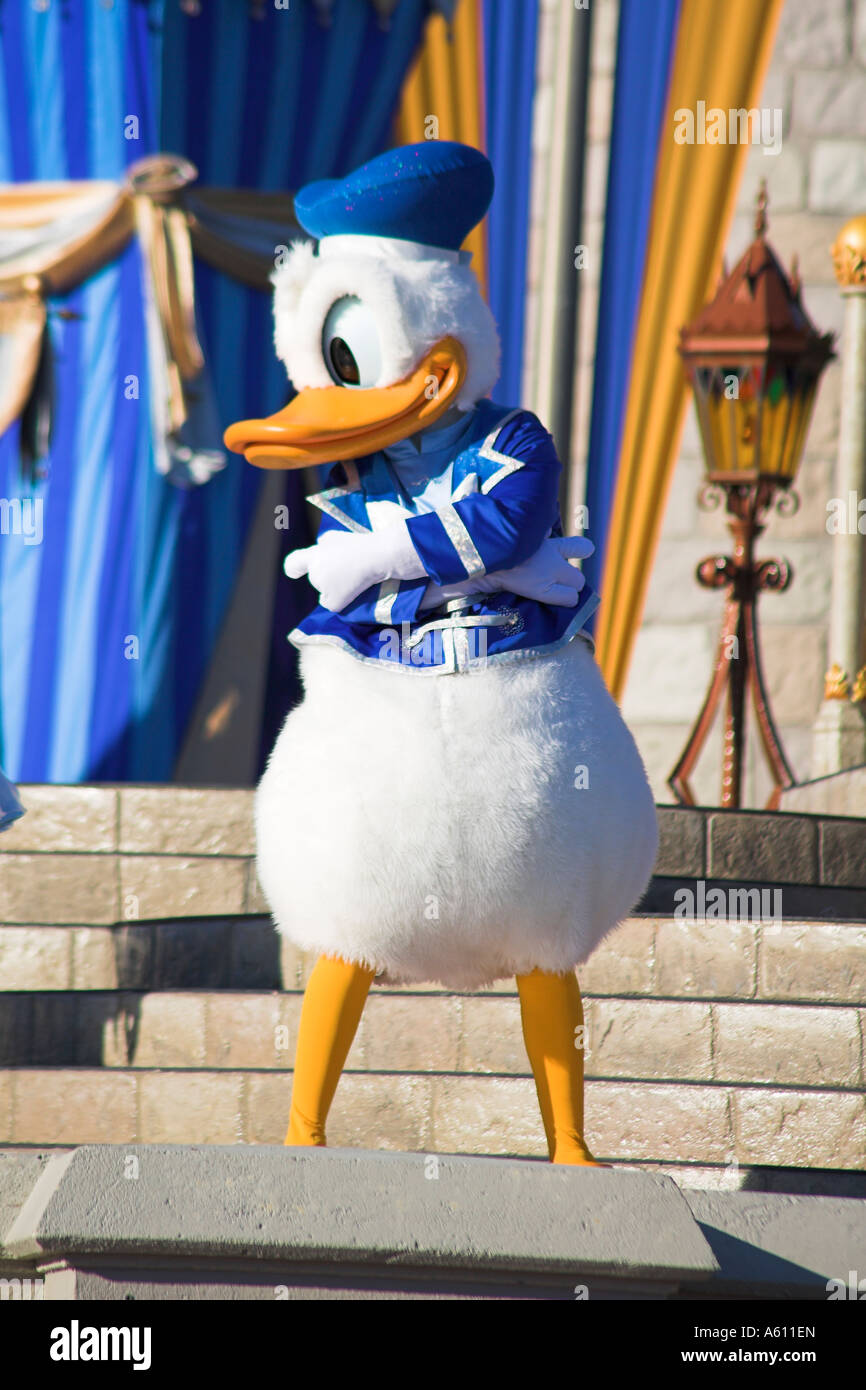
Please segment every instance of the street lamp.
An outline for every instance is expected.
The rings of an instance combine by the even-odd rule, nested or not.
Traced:
[[[723,699],[725,703],[721,806],[735,809],[741,805],[747,694],[751,694],[763,750],[775,782],[768,809],[777,807],[781,790],[794,781],[771,714],[762,674],[757,633],[756,600],[762,589],[783,592],[791,583],[792,573],[785,560],[754,560],[754,545],[773,503],[781,513],[793,513],[800,503],[792,489],[808,429],[819,377],[833,353],[833,334],[820,335],[800,304],[800,279],[795,265],[789,279],[765,239],[767,191],[762,183],[757,202],[755,238],[731,274],[723,277],[714,298],[680,334],[680,350],[694,392],[705,457],[706,478],[699,495],[699,506],[714,510],[724,497],[734,553],[710,557],[699,564],[696,577],[703,587],[726,590],[725,608],[715,667],[705,701],[669,783],[681,804],[695,805],[689,780]]]

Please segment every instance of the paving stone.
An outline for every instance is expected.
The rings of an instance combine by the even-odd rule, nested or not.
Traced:
[[[292,1072],[253,1072],[246,1078],[246,1130],[247,1144],[282,1144],[289,1121],[289,1107],[292,1097]]]
[[[328,1121],[327,1135],[330,1146],[405,1151],[415,1151],[428,1148],[430,1132],[431,1079],[423,1076],[376,1076],[345,1073],[340,1081]]]
[[[587,1047],[585,1056],[586,1076],[594,1078],[632,1077],[643,1079],[677,1079],[704,1080],[712,1076],[712,1037],[710,1008],[707,1004],[651,1000],[587,1000],[586,1002]]]
[[[389,997],[379,995],[368,999],[364,1012],[364,1063],[372,1071],[453,1071],[457,1069],[461,1019],[461,1001],[453,997],[419,996],[411,994],[394,994]]]
[[[117,791],[85,786],[60,786],[39,784],[18,786],[18,791],[28,813],[6,830],[0,838],[0,866],[3,854],[41,851],[55,854],[63,852],[103,852],[117,850]]]
[[[132,1142],[136,1133],[136,1081],[132,1075],[102,1070],[22,1069],[15,1071],[14,1126],[10,1139],[17,1143],[65,1145]]]
[[[21,1059],[29,1054],[32,1046],[32,1012],[33,996],[28,994],[0,993],[0,1067],[9,1067],[20,1063]]]
[[[84,924],[112,923],[120,917],[116,860],[113,855],[79,854],[9,854],[2,855],[0,879],[0,922],[9,923]]]
[[[254,853],[253,791],[242,789],[125,786],[120,793],[120,849],[125,853],[246,856]]]
[[[863,910],[866,917],[866,821],[853,821],[822,819],[820,826],[820,883],[838,886],[863,888]]]
[[[119,1064],[140,1068],[201,1067],[207,1064],[205,1033],[206,996],[202,993],[184,992],[154,992],[125,999],[134,1011],[135,1028],[132,1034],[128,1060]]]
[[[474,996],[463,999],[463,1030],[461,1071],[472,1072],[529,1075],[530,1068],[522,1033],[519,1001],[517,997]]]
[[[240,989],[277,989],[284,983],[286,988],[296,988],[295,979],[285,979],[281,966],[281,941],[270,918],[245,917],[235,919],[232,930],[230,980],[233,987]]]
[[[655,875],[681,877],[702,877],[706,870],[706,814],[697,808],[664,808],[658,810],[659,838],[659,851],[654,869]]]
[[[207,1066],[225,1068],[276,1068],[287,1071],[292,1065],[297,1036],[302,999],[300,994],[287,995],[274,992],[254,995],[226,992],[207,995],[207,1046],[205,1059]]]
[[[697,919],[660,919],[656,931],[656,989],[659,994],[677,996],[690,995],[710,998],[753,997],[756,987],[757,927],[749,922]]]
[[[713,1006],[715,1080],[761,1082],[791,1086],[815,1086],[853,1088],[861,1084],[861,1043],[857,1012],[853,1009],[762,1004],[721,1004]]]
[[[858,1004],[866,998],[866,926],[824,922],[804,923],[785,922],[776,930],[763,928],[760,933],[759,956],[759,994],[764,998]]]
[[[118,971],[117,938],[115,931],[107,927],[71,927],[64,929],[70,934],[72,959],[70,984],[78,991],[116,989],[120,983]]]
[[[710,816],[710,856],[708,877],[732,880],[740,883],[777,884],[782,882],[815,884],[817,872],[817,826],[809,819],[778,814],[755,814],[719,811]]]
[[[163,982],[158,978],[157,961],[161,938],[165,932],[172,938],[173,924],[162,925],[145,924],[119,924],[112,932],[117,984],[121,989],[142,990],[185,982],[166,978]],[[167,954],[167,965],[172,960],[172,954],[171,950]],[[76,954],[76,967],[79,958]]]
[[[125,1033],[126,1013],[117,992],[100,992],[58,992],[40,993],[33,995],[33,1028],[29,1053],[19,1053],[19,1062],[30,1066],[95,1068],[109,1063],[106,1053],[106,1038]],[[117,1043],[118,1065],[126,1065],[126,1050]]]
[[[440,1152],[499,1154],[548,1155],[534,1083],[525,1078],[477,1077],[452,1078],[438,1077],[433,1080],[433,1127],[430,1147]]]
[[[281,1071],[269,1073],[251,1073],[247,1079],[246,1092],[246,1137],[250,1144],[269,1144],[282,1145],[286,1134],[289,1115],[293,1073]]]
[[[134,904],[136,919],[151,919],[177,916],[241,913],[244,907],[246,860],[223,858],[135,855],[120,857],[121,895],[125,904]]]
[[[146,1143],[229,1144],[243,1142],[242,1101],[243,1076],[234,1072],[217,1073],[204,1071],[176,1072],[143,1072],[139,1080],[141,1140]]]
[[[866,1098],[862,1094],[768,1089],[756,1087],[735,1091],[734,1096],[737,1139],[737,1155],[740,1162],[836,1169],[862,1169],[866,1160]]]
[[[154,986],[162,989],[175,988],[226,988],[230,983],[232,933],[234,924],[231,918],[216,919],[207,918],[200,921],[190,919],[160,923],[156,932],[155,947]]]
[[[591,994],[606,995],[649,994],[654,986],[655,943],[658,921],[648,918],[634,918],[626,921],[611,933],[580,968],[578,976],[581,989]]]
[[[6,990],[67,989],[70,984],[70,958],[71,938],[67,928],[44,926],[35,927],[19,926],[0,927],[0,978]]]
[[[649,1083],[642,1084],[594,1081],[586,1084],[586,1129],[592,1151],[596,1156],[611,1159],[650,1159],[661,1162],[727,1162],[734,1150],[728,1094],[722,1087]]]

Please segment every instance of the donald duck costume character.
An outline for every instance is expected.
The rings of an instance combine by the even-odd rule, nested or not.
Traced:
[[[296,243],[274,276],[275,348],[299,394],[277,415],[230,426],[225,442],[257,466],[286,469],[337,459],[324,490],[310,500],[323,512],[317,543],[286,557],[286,574],[309,577],[321,602],[289,637],[299,647],[305,699],[286,719],[256,794],[258,874],[279,930],[318,959],[307,984],[299,1027],[287,1145],[324,1145],[326,1117],[371,984],[434,981],[464,991],[516,974],[524,1034],[552,1162],[595,1165],[583,1134],[583,1009],[574,969],[631,910],[646,886],[657,850],[656,811],[639,754],[600,675],[583,624],[597,602],[572,562],[592,552],[588,540],[562,537],[557,498],[561,466],[551,438],[534,415],[485,400],[498,377],[498,332],[460,243],[487,211],[494,187],[491,165],[479,151],[451,142],[429,142],[388,151],[343,180],[313,182],[295,198],[297,219],[318,244]]]

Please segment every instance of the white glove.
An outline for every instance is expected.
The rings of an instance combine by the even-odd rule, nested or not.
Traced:
[[[427,573],[412,543],[405,521],[401,520],[381,530],[362,533],[333,530],[325,532],[313,546],[291,552],[284,561],[284,571],[291,579],[307,574],[311,584],[319,591],[321,605],[338,613],[368,588],[387,579],[409,580],[424,577]]]
[[[472,593],[507,592],[553,605],[573,607],[577,605],[579,594],[585,583],[585,577],[568,561],[588,558],[595,550],[594,544],[585,537],[548,537],[528,560],[508,570],[501,570],[473,579],[445,586],[429,585],[422,601],[421,608],[434,607],[452,598]]]

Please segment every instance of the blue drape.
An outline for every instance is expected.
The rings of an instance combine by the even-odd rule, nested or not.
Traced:
[[[509,405],[520,404],[530,199],[532,114],[535,76],[538,0],[484,0],[482,9],[485,87],[486,150],[495,170],[496,187],[489,217],[489,302],[500,331],[502,346],[502,366],[499,380],[493,392],[494,400]]]
[[[0,440],[0,496],[42,502],[45,538],[37,546],[20,535],[0,535],[0,762],[16,781],[169,780],[235,581],[262,476],[236,456],[204,487],[181,491],[156,473],[152,455],[139,253],[136,244],[59,304],[77,317],[51,322],[57,357],[56,436],[42,481],[26,490],[18,470],[16,428]],[[386,146],[402,79],[417,45],[430,0],[402,0],[384,28],[367,0],[335,0],[329,25],[320,24],[310,0],[252,18],[243,0],[211,0],[193,17],[172,0],[80,0],[74,5],[3,4],[0,37],[0,181],[121,178],[128,164],[162,148],[193,159],[204,185],[291,191],[309,178],[341,175]],[[214,379],[221,423],[276,410],[289,396],[285,375],[273,355],[269,297],[239,286],[204,265],[195,267],[201,339]],[[271,705],[278,712],[291,698],[292,658],[283,627],[275,636]],[[304,543],[299,478],[288,474],[285,491],[299,528],[286,544]],[[127,399],[123,384],[134,374],[140,381],[139,399]],[[137,139],[125,139],[130,113],[138,117]],[[291,626],[292,615],[281,594],[280,620]]]
[[[590,583],[598,589],[603,574],[606,537],[613,497],[629,378],[631,356],[648,237],[656,161],[680,0],[622,0],[620,11],[601,281],[596,342],[593,397],[587,471],[586,500],[589,512],[589,533],[596,546],[595,555],[581,565]]]

